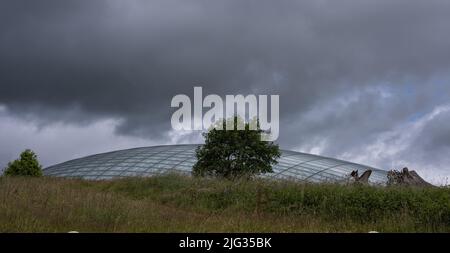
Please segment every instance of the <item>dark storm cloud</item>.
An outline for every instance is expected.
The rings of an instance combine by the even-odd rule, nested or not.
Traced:
[[[328,140],[327,147],[322,149],[328,155],[340,155],[357,147],[411,118],[418,113],[426,113],[450,99],[448,81],[442,85],[430,84],[436,77],[445,76],[450,66],[450,2],[440,1],[275,1],[173,1],[169,0],[151,1],[15,1],[0,2],[0,102],[12,113],[19,116],[27,115],[43,122],[62,121],[77,124],[100,118],[124,119],[117,129],[120,134],[163,140],[170,129],[170,100],[175,94],[184,93],[192,96],[193,86],[202,85],[205,93],[230,94],[280,94],[281,112],[280,144],[286,147],[306,147],[318,145],[315,138],[320,135]],[[355,99],[351,104],[334,107],[335,111],[325,109],[339,99]],[[388,90],[394,98],[385,103],[377,87]],[[444,147],[450,143],[442,139]]]

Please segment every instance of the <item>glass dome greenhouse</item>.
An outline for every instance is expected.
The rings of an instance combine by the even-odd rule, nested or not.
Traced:
[[[43,170],[44,175],[51,176],[71,178],[79,178],[93,180],[108,180],[129,177],[145,177],[168,173],[172,173],[191,174],[192,168],[196,161],[195,150],[200,145],[168,145],[164,146],[159,146],[145,147],[114,151],[106,153],[98,154],[72,160],[48,167]],[[278,164],[273,166],[273,172],[261,175],[261,177],[275,179],[292,180],[302,182],[339,182],[347,179],[349,175],[353,170],[358,170],[360,174],[367,170],[372,170],[372,174],[368,181],[373,184],[385,184],[387,180],[387,171],[363,165],[327,157],[285,150],[281,150],[281,156],[278,160]]]

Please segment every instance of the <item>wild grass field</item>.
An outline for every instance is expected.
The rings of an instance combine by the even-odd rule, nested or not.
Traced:
[[[261,180],[233,182],[215,179],[202,179],[173,175],[166,175],[150,178],[134,178],[111,181],[90,181],[43,177],[39,178],[0,177],[0,232],[65,232],[73,230],[84,232],[367,232],[373,230],[381,232],[450,232],[450,188],[417,188],[354,186],[326,184],[317,185],[286,182],[273,182]]]

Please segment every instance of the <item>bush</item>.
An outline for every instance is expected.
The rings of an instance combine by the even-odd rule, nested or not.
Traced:
[[[14,160],[13,162],[9,162],[7,167],[4,172],[4,176],[30,176],[37,177],[42,176],[42,168],[38,161],[35,153],[28,149],[20,154],[20,159]]]

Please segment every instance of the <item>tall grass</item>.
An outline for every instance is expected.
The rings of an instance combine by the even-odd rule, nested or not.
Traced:
[[[215,179],[202,179],[173,175],[166,175],[150,178],[134,178],[111,181],[90,181],[47,178],[0,178],[0,232],[66,232],[72,230],[88,232],[366,232],[370,230],[385,232],[450,232],[450,188],[387,188],[364,186],[347,186],[328,184],[304,184],[259,180],[234,182]]]

